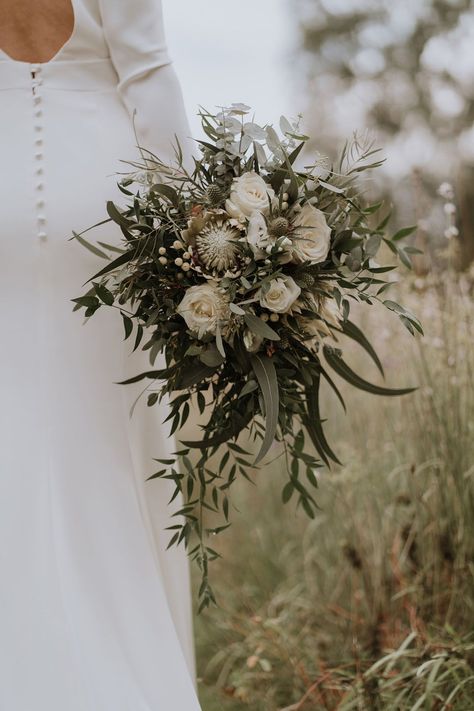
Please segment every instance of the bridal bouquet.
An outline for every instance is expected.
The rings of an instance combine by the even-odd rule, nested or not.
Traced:
[[[313,493],[318,484],[317,468],[339,460],[325,436],[319,405],[321,382],[332,388],[344,407],[333,374],[375,395],[402,395],[412,389],[389,389],[366,381],[352,370],[343,357],[343,336],[357,341],[384,374],[379,358],[363,332],[351,320],[351,303],[380,304],[397,313],[411,334],[422,329],[417,319],[402,306],[383,297],[390,283],[385,277],[395,265],[380,266],[374,259],[382,244],[409,267],[411,249],[400,242],[415,229],[405,228],[390,238],[385,232],[388,219],[376,220],[381,205],[365,205],[359,196],[357,178],[364,171],[381,165],[371,144],[356,138],[345,147],[337,168],[320,159],[301,169],[294,167],[308,137],[300,133],[299,122],[280,121],[280,135],[271,125],[261,126],[249,119],[249,107],[236,103],[216,114],[200,112],[206,139],[198,141],[201,155],[187,171],[178,141],[174,167],[142,149],[143,164],[132,164],[133,170],[119,185],[129,202],[125,211],[108,202],[108,216],[123,232],[123,247],[113,259],[77,233],[73,236],[109,262],[90,279],[91,289],[73,300],[88,318],[105,305],[120,308],[126,339],[134,336],[134,350],[140,347],[149,353],[150,369],[124,382],[149,381],[148,405],[152,406],[166,393],[170,398],[171,433],[181,430],[194,405],[205,420],[199,441],[182,441],[173,459],[156,459],[156,470],[147,478],[168,477],[185,501],[171,530],[170,545],[183,543],[202,569],[201,608],[214,600],[208,576],[208,563],[219,554],[208,544],[209,537],[229,526],[229,490],[238,476],[248,477],[269,451],[284,462],[289,476],[281,494],[284,502],[294,499],[311,518],[318,506]],[[166,368],[152,368],[159,352],[164,352]]]

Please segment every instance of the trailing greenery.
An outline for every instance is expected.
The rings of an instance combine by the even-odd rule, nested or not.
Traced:
[[[225,559],[216,563],[216,592],[224,605],[197,618],[198,663],[203,711],[343,711],[347,709],[391,711],[471,711],[474,698],[474,415],[474,300],[474,279],[445,272],[441,278],[430,276],[403,282],[402,298],[429,326],[426,338],[406,343],[377,319],[377,311],[359,312],[357,320],[376,344],[383,361],[397,367],[421,386],[411,398],[372,401],[342,385],[342,389],[355,418],[334,417],[339,409],[328,387],[323,390],[321,408],[333,437],[337,434],[342,467],[326,474],[320,486],[317,517],[308,524],[300,514],[289,509],[282,517],[274,480],[285,481],[285,472],[274,465],[257,472],[258,487],[237,485],[233,500],[241,513],[234,523],[232,537],[223,537],[219,549]],[[359,361],[354,348],[350,358]]]
[[[380,165],[377,148],[356,138],[345,147],[337,167],[329,168],[320,163],[296,169],[297,160],[308,137],[300,134],[299,125],[281,117],[281,137],[271,125],[261,126],[248,119],[249,107],[237,103],[217,114],[200,113],[206,140],[198,141],[202,156],[194,159],[194,170],[187,170],[179,144],[176,149],[176,165],[171,167],[143,149],[144,162],[120,186],[129,203],[125,211],[108,202],[108,216],[123,232],[123,250],[111,256],[79,234],[73,236],[108,263],[91,278],[88,293],[72,300],[90,318],[101,308],[118,307],[123,318],[125,338],[134,338],[134,347],[149,351],[150,369],[123,382],[150,381],[144,392],[151,407],[165,394],[171,395],[169,419],[172,435],[184,426],[193,407],[206,416],[200,440],[182,440],[173,458],[155,460],[159,466],[148,478],[167,477],[175,482],[175,497],[182,497],[169,545],[184,543],[203,573],[199,593],[201,609],[215,600],[208,574],[208,563],[218,556],[208,537],[228,528],[231,486],[260,463],[276,441],[286,465],[286,479],[282,487],[283,502],[295,501],[311,519],[319,508],[315,496],[320,468],[339,461],[325,434],[319,403],[321,382],[328,383],[345,406],[333,374],[365,392],[381,396],[411,393],[413,388],[391,389],[366,380],[346,363],[340,343],[341,336],[358,342],[384,375],[381,361],[365,335],[350,318],[353,305],[382,304],[397,315],[411,334],[422,333],[420,322],[410,311],[385,296],[395,264],[381,265],[374,260],[381,245],[385,245],[394,260],[409,266],[414,248],[401,246],[415,228],[402,229],[390,237],[387,233],[388,215],[377,219],[381,204],[366,205],[359,195],[358,176]],[[166,368],[153,368],[156,356],[164,351]],[[206,528],[205,510],[220,515]],[[249,434],[245,448],[237,439],[244,432]]]

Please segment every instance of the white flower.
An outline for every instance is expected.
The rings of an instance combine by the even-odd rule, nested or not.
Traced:
[[[253,170],[233,179],[230,196],[226,201],[226,210],[228,214],[242,222],[249,218],[254,211],[258,211],[264,214],[268,213],[269,205],[269,201],[273,202],[275,198],[274,190]]]
[[[272,280],[268,289],[264,293],[261,289],[259,293],[259,298],[261,306],[275,313],[284,313],[289,312],[301,293],[301,289],[290,276],[280,276]]]
[[[260,348],[262,344],[264,339],[260,336],[256,334],[252,331],[246,328],[243,335],[243,341],[246,348],[249,352],[253,353],[257,352]]]
[[[228,221],[217,219],[208,222],[195,237],[196,249],[201,260],[209,270],[214,270],[221,272],[235,266],[237,262],[239,251],[238,239],[240,238],[240,232],[236,228],[229,225]]]
[[[265,259],[265,250],[268,245],[270,237],[268,231],[265,219],[261,212],[257,211],[253,211],[249,220],[247,234],[247,241],[252,249],[253,252],[256,259]]]
[[[203,334],[216,332],[217,323],[221,320],[226,320],[229,315],[229,311],[227,302],[215,283],[209,282],[204,284],[193,286],[188,288],[184,296],[177,309],[177,313],[184,318],[187,325],[190,330],[197,333],[198,338],[202,338]]]
[[[329,251],[331,230],[327,224],[324,214],[318,209],[308,203],[306,203],[298,213],[293,221],[294,227],[292,257],[293,261],[301,263],[307,261],[313,264],[323,262],[326,258]]]

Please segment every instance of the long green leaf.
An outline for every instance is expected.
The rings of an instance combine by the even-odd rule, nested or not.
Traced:
[[[79,234],[73,231],[73,235],[76,240],[83,246],[97,256],[108,260],[110,255],[108,255],[84,238]]]
[[[136,256],[137,252],[135,248],[122,254],[114,260],[113,260],[105,267],[88,279],[82,286],[110,272],[132,260]]]
[[[246,313],[244,317],[245,322],[247,326],[253,333],[269,340],[276,341],[281,340],[277,332],[272,329],[267,323],[253,314]]]
[[[261,448],[254,463],[255,464],[259,463],[269,450],[275,438],[278,423],[279,407],[279,393],[277,376],[273,360],[266,356],[256,355],[251,358],[251,364],[262,392],[265,408],[265,433]]]
[[[384,376],[384,371],[380,360],[375,350],[364,334],[355,324],[350,321],[344,321],[341,326],[343,333],[360,344],[365,351],[369,354],[376,365],[382,376]]]
[[[329,466],[329,458],[338,464],[342,464],[328,443],[323,429],[319,406],[320,375],[314,378],[312,387],[306,388],[307,417],[303,416],[303,421],[314,445],[324,462]]]
[[[333,349],[326,346],[324,348],[324,354],[327,362],[337,374],[355,387],[375,395],[386,396],[398,396],[414,392],[416,388],[392,389],[375,385],[366,381],[355,373]]]
[[[227,443],[232,439],[238,436],[242,430],[246,427],[252,418],[252,413],[241,416],[234,416],[232,422],[218,434],[198,441],[180,441],[184,446],[195,449],[207,449],[216,447],[222,444]]]

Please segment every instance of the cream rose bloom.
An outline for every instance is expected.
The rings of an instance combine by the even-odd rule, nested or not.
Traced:
[[[184,296],[177,309],[177,313],[184,319],[189,329],[198,334],[198,339],[207,333],[215,333],[218,321],[227,319],[229,315],[228,305],[223,295],[218,289],[215,283],[209,282],[205,284],[193,286],[188,288]]]
[[[322,262],[326,259],[329,251],[331,230],[327,224],[324,213],[307,202],[296,215],[293,221],[293,225],[295,229],[293,237],[292,257],[292,261],[301,263],[306,261],[315,264]]]
[[[290,276],[280,276],[272,280],[268,289],[265,293],[260,289],[259,297],[260,305],[269,310],[276,313],[286,313],[290,311],[301,293],[301,289]]]
[[[267,214],[269,207],[269,200],[273,202],[275,198],[274,190],[253,170],[233,179],[230,196],[226,201],[226,209],[227,213],[241,222],[243,222],[251,216],[253,212],[257,211],[263,214]]]

